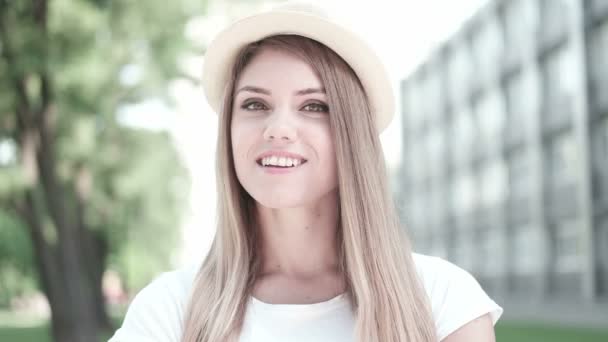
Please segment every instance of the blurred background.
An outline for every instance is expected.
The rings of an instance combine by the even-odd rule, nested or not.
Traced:
[[[235,0],[0,0],[0,341],[106,341],[121,322],[129,302],[138,291],[162,272],[203,261],[215,232],[214,155],[217,119],[206,103],[199,82],[206,47],[214,34],[234,19],[278,1]],[[498,341],[608,341],[608,65],[608,0],[551,0],[363,1],[331,0],[325,5],[339,8],[386,62],[400,106],[398,115],[381,137],[389,169],[394,196],[417,252],[443,257],[472,272],[492,298],[506,309],[496,328]]]

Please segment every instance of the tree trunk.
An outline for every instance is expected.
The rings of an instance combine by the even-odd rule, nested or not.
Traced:
[[[65,249],[61,248],[62,243],[54,244],[47,241],[43,234],[41,209],[35,191],[29,190],[26,194],[23,219],[27,222],[30,235],[34,245],[34,257],[39,272],[40,282],[49,302],[51,310],[51,320],[52,334],[56,342],[76,342],[95,341],[99,338],[95,320],[90,308],[92,307],[89,300],[80,296],[74,296],[72,291],[78,287],[83,288],[90,287],[86,278],[81,277],[77,274],[70,274],[66,272],[70,266],[61,261],[66,261]],[[81,294],[86,291],[78,290]]]
[[[94,304],[93,308],[97,324],[100,329],[106,331],[111,331],[113,327],[106,309],[105,300],[102,287],[103,273],[105,270],[105,260],[108,253],[107,243],[103,237],[88,229],[83,229],[83,248],[86,255],[86,260],[87,274],[92,285],[93,298]]]
[[[38,158],[38,167],[46,206],[57,231],[58,243],[57,255],[62,272],[58,277],[62,283],[62,290],[68,295],[63,297],[66,301],[57,305],[69,307],[67,317],[52,317],[60,322],[58,328],[54,333],[57,341],[76,342],[94,341],[98,338],[99,326],[98,328],[95,311],[94,287],[88,274],[86,262],[88,258],[86,245],[81,237],[78,221],[79,214],[70,204],[70,194],[68,189],[60,184],[55,170],[56,164],[54,145],[54,130],[51,113],[42,113],[39,129],[40,139]]]
[[[102,330],[108,331],[113,330],[112,325],[106,310],[105,301],[103,294],[102,284],[108,250],[107,242],[102,233],[98,230],[93,230],[87,223],[85,219],[85,210],[87,201],[90,196],[91,188],[91,175],[87,166],[81,166],[78,172],[73,185],[75,202],[75,209],[79,238],[82,243],[81,247],[83,253],[86,272],[89,281],[92,286],[92,292],[94,304],[93,309],[98,327]]]

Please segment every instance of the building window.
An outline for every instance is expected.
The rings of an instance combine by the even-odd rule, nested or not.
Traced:
[[[422,96],[425,108],[424,112],[427,113],[428,117],[431,121],[434,121],[441,116],[441,114],[444,109],[443,103],[442,82],[440,75],[436,69],[429,68],[427,74],[423,81],[421,82]]]
[[[507,192],[507,184],[508,180],[507,175],[507,169],[503,160],[501,159],[493,159],[482,168],[480,176],[481,196],[480,200],[483,207],[490,208],[494,208],[500,205],[505,199]]]
[[[543,37],[546,41],[552,42],[557,38],[567,31],[567,27],[571,22],[570,14],[572,11],[568,0],[540,0],[540,7],[541,21],[540,25]]]
[[[608,3],[604,0],[590,0],[589,8],[592,14],[603,15],[601,14],[605,15],[608,14]]]
[[[424,120],[425,115],[424,100],[421,89],[415,78],[414,78],[409,85],[408,95],[407,99],[408,105],[408,111],[407,116],[411,125],[413,130],[416,130]]]
[[[514,250],[510,253],[513,258],[513,270],[516,275],[534,275],[541,271],[546,258],[546,240],[538,227],[531,225],[522,225],[514,228],[514,233],[510,235],[513,240],[512,245]]]
[[[580,263],[581,259],[580,250],[580,222],[575,218],[574,220],[560,221],[556,222],[553,226],[553,230],[555,245],[555,272],[562,273],[576,272],[580,270]]]
[[[546,120],[558,116],[571,115],[574,98],[582,87],[580,73],[582,73],[581,66],[577,63],[573,49],[566,43],[563,47],[547,55],[542,63],[542,70],[543,108]]]
[[[457,163],[460,163],[467,158],[470,153],[475,137],[475,129],[472,111],[467,107],[463,107],[456,111],[452,121],[452,136],[454,140],[453,143],[452,153]]]
[[[427,182],[414,182],[407,193],[407,198],[403,201],[405,202],[404,211],[407,224],[412,231],[417,231],[426,229],[428,222],[429,213],[428,208],[428,203],[429,199]]]
[[[434,177],[438,177],[444,167],[444,162],[445,136],[439,128],[434,127],[429,130],[426,136],[426,152],[428,156],[430,165],[430,170]]]
[[[420,143],[416,143],[409,148],[409,152],[407,157],[408,165],[407,169],[411,177],[411,181],[415,183],[419,183],[423,181],[427,178],[427,169],[426,164],[427,162],[425,156],[424,146]]]
[[[608,100],[605,93],[608,91],[608,68],[605,63],[608,59],[608,19],[603,24],[594,30],[591,37],[591,41],[589,45],[590,51],[590,69],[589,76],[591,80],[591,92],[592,100],[595,104],[596,108],[601,109],[606,112],[608,112]]]
[[[454,244],[453,253],[453,261],[458,265],[466,270],[467,270],[472,272],[476,257],[476,251],[472,239],[473,238],[470,231],[460,231],[457,236]]]
[[[523,126],[523,122],[526,117],[525,112],[525,108],[527,103],[522,96],[523,92],[522,81],[522,77],[520,74],[516,74],[507,80],[505,88],[505,92],[507,111],[508,119],[507,124],[509,129],[514,129],[519,131]]]
[[[436,184],[432,184],[430,188],[428,196],[428,204],[426,208],[428,212],[429,217],[429,221],[432,222],[434,228],[441,228],[441,224],[443,224],[442,219],[445,215],[445,206],[443,202],[445,198],[442,194],[442,188]]]
[[[504,240],[504,235],[500,230],[487,228],[482,231],[481,238],[482,243],[481,246],[482,249],[480,254],[482,262],[480,272],[485,275],[494,277],[503,275],[505,271],[506,242]]]
[[[477,199],[477,195],[475,187],[475,179],[469,170],[462,170],[453,180],[451,186],[451,206],[455,215],[460,216],[464,216],[470,213],[475,208]]]
[[[486,79],[492,78],[493,74],[497,69],[497,67],[501,61],[501,57],[503,53],[503,36],[498,21],[493,18],[488,18],[474,35],[472,41],[473,52],[477,63],[477,66]]]
[[[538,26],[539,16],[538,9],[536,5],[536,1],[521,0],[504,1],[504,32],[506,49],[505,50],[508,56],[514,56],[521,57],[520,53],[532,47],[532,37],[534,37]]]
[[[519,150],[511,152],[507,157],[507,172],[509,197],[513,200],[517,201],[517,200],[528,197],[530,193],[530,184],[531,186],[530,177],[529,158],[526,150]]]
[[[521,130],[530,124],[528,121],[538,113],[540,90],[532,72],[524,71],[525,72],[516,74],[507,80],[505,90],[507,113],[508,118],[507,123],[510,129]]]
[[[454,107],[460,106],[466,103],[469,95],[472,70],[470,50],[469,52],[466,45],[456,41],[452,48],[452,52],[448,60],[448,79],[450,98],[451,102]]]
[[[418,193],[419,195],[413,198],[413,200],[411,203],[411,222],[413,226],[413,229],[417,231],[425,229],[426,224],[426,220],[428,213],[425,209],[426,203],[426,196],[422,193]]]
[[[553,192],[568,185],[576,184],[576,169],[579,161],[576,143],[571,131],[552,137],[548,142],[545,148],[545,169],[547,177],[546,182],[550,192]]]
[[[491,145],[499,141],[502,135],[505,122],[505,104],[500,91],[493,90],[489,92],[478,101],[476,103],[474,107],[475,117],[482,144],[487,145]]]

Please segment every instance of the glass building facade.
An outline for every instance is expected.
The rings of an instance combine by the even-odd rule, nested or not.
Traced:
[[[506,298],[567,299],[585,302],[604,302],[608,309],[608,0],[493,0],[486,5],[445,42],[401,84],[403,136],[403,163],[399,173],[401,187],[398,196],[402,217],[413,239],[416,251],[443,257],[470,271],[494,295]]]

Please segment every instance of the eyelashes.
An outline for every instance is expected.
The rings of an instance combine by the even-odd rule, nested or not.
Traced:
[[[268,109],[267,106],[260,102],[256,101],[248,101],[250,102],[246,102],[241,105],[241,109],[252,111],[266,110]]]
[[[329,107],[327,104],[320,102],[310,102],[302,106],[300,110],[308,112],[317,113],[329,113]],[[265,111],[270,110],[268,106],[262,102],[257,100],[250,101],[245,101],[240,107],[241,109],[249,111]]]
[[[304,108],[311,106],[313,106],[318,109],[316,110],[312,110],[310,111],[316,112],[327,113],[329,112],[329,108],[326,104],[315,102],[304,105]]]

